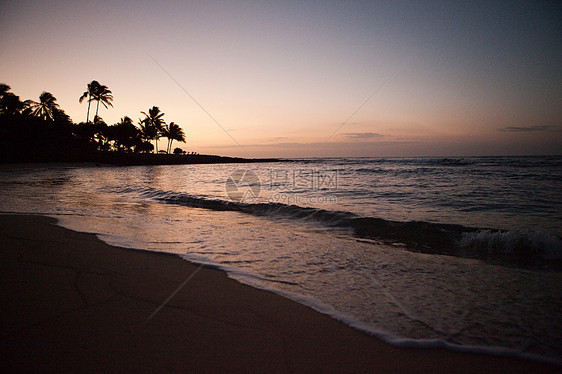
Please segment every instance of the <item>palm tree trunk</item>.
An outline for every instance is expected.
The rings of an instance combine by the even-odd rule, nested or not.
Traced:
[[[98,116],[99,104],[99,100],[97,100],[96,113],[96,118]]]
[[[87,115],[87,119],[86,123],[90,122],[89,121],[89,113],[91,101],[90,102],[90,97],[88,97],[88,104]]]
[[[168,148],[168,153],[171,153],[172,144],[173,140],[173,138],[171,138],[169,139]]]

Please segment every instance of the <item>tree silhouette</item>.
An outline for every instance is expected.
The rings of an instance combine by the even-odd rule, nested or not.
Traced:
[[[156,129],[147,124],[145,120],[143,120],[139,119],[139,123],[138,125],[139,131],[139,135],[143,141],[149,141],[153,140],[156,134]]]
[[[100,83],[94,80],[92,82],[87,85],[87,89],[82,95],[79,99],[80,104],[81,103],[86,99],[87,99],[88,105],[87,114],[87,118],[86,123],[90,122],[89,121],[89,114],[91,101],[94,100],[93,98],[98,90],[99,90]]]
[[[164,114],[157,106],[153,106],[147,113],[140,111],[145,117],[142,121],[145,127],[145,134],[151,136],[150,140],[155,140],[156,149],[156,153],[158,153],[158,141],[165,122],[163,119]]]
[[[96,110],[96,116],[98,116],[99,107],[100,101],[103,105],[107,110],[108,106],[114,107],[113,106],[112,104],[113,98],[111,90],[109,90],[107,86],[103,85],[98,85],[96,89],[92,98],[93,100],[97,101]]]
[[[45,120],[49,120],[54,121],[56,116],[59,109],[59,104],[56,103],[56,99],[51,93],[44,91],[39,98],[39,102],[31,101],[31,100],[27,102],[32,115],[41,118]]]
[[[114,141],[114,146],[117,151],[130,151],[134,146],[138,145],[140,140],[139,131],[133,123],[132,119],[128,116],[124,116],[119,122],[114,125],[109,127],[108,131],[108,135],[110,140]]]
[[[95,116],[92,124],[94,136],[94,140],[97,144],[97,149],[101,151],[108,151],[110,148],[108,133],[108,127],[101,117]]]
[[[11,87],[9,85],[2,83],[0,83],[0,98],[2,97],[10,91]]]
[[[17,161],[42,161],[103,160],[113,160],[129,162],[154,162],[151,157],[138,157],[134,155],[106,156],[104,152],[151,152],[158,151],[158,139],[165,136],[168,140],[166,149],[159,152],[171,154],[173,141],[186,142],[186,137],[182,128],[174,122],[166,124],[163,112],[155,105],[146,112],[141,112],[144,116],[136,127],[131,118],[125,116],[112,126],[108,126],[98,114],[100,103],[107,108],[112,105],[113,97],[112,92],[107,87],[94,80],[87,84],[87,90],[79,97],[79,102],[88,101],[87,121],[75,124],[59,105],[56,98],[47,91],[42,92],[38,101],[27,100],[23,101],[12,92],[9,85],[0,82],[0,160]],[[89,116],[92,101],[96,101],[96,112],[91,122]],[[173,153],[186,154],[181,149],[177,148]]]
[[[16,95],[11,92],[10,93],[11,87],[6,84],[0,83],[0,114],[13,115],[17,114],[26,108],[26,104],[20,100],[19,96]]]
[[[166,153],[169,153],[170,139],[170,135],[169,126],[166,124],[164,124],[161,129],[160,132],[160,136],[168,138],[167,148],[166,149]],[[171,122],[170,125],[172,124]]]
[[[139,128],[139,135],[141,142],[135,147],[135,151],[143,153],[148,153],[154,151],[154,146],[149,142],[154,139],[156,135],[156,129],[146,124],[146,121],[139,119],[138,130]]]
[[[87,122],[82,122],[77,124],[74,132],[79,139],[88,145],[88,149],[97,149],[97,144],[95,140],[95,134],[96,130],[93,123]]]
[[[87,85],[87,89],[78,100],[81,104],[86,98],[88,103],[87,116],[86,122],[89,122],[89,116],[90,106],[92,101],[97,101],[96,107],[96,111],[95,116],[98,116],[99,111],[99,107],[100,101],[105,108],[109,106],[113,107],[112,103],[113,99],[112,93],[107,86],[101,85],[98,81],[94,80]]]
[[[61,124],[74,125],[74,124],[71,118],[65,113],[63,109],[59,108],[54,108],[53,111],[53,117],[54,121]]]
[[[178,125],[173,122],[168,125],[170,126],[165,125],[161,132],[163,136],[168,138],[167,153],[171,153],[173,139],[174,140],[185,143],[186,142],[185,138],[185,134],[182,128]]]

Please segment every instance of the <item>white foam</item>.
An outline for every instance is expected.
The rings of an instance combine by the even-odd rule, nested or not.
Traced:
[[[521,358],[541,362],[562,365],[562,359],[559,360],[541,355],[528,353],[506,347],[492,346],[461,345],[448,342],[441,339],[416,339],[404,337],[374,327],[348,314],[339,311],[332,306],[309,296],[285,291],[267,285],[267,281],[255,275],[227,265],[220,264],[205,256],[197,254],[186,254],[178,256],[189,262],[225,271],[228,277],[241,283],[262,290],[268,291],[309,307],[316,311],[329,316],[351,327],[394,346],[400,347],[429,348],[444,348],[460,352],[472,353]]]
[[[346,313],[339,311],[333,306],[315,298],[296,293],[281,290],[269,285],[270,281],[250,272],[244,271],[234,266],[219,263],[211,258],[202,254],[192,252],[185,254],[176,254],[182,259],[192,263],[220,270],[226,272],[229,278],[252,287],[268,291],[309,307],[321,313],[329,316],[351,327],[397,347],[436,348],[444,348],[456,351],[463,352],[522,358],[542,362],[562,365],[562,360],[539,355],[527,353],[505,347],[464,345],[454,344],[441,339],[415,339],[397,335],[374,326]],[[120,236],[97,233],[93,232],[99,239],[111,245],[152,252],[151,249],[139,247],[139,242]],[[77,227],[76,220],[71,220],[64,216],[49,215],[58,220],[57,224],[63,227],[74,230],[78,229],[83,232],[88,232],[84,226]],[[486,240],[498,233],[480,231],[474,235],[475,240]],[[507,235],[508,239],[515,234],[502,233],[505,235],[496,237],[503,238]],[[157,253],[163,252],[153,251]]]
[[[514,253],[522,249],[526,249],[533,252],[532,254],[540,255],[545,259],[549,260],[562,259],[562,240],[558,237],[541,232],[524,229],[520,230],[499,231],[483,230],[471,233],[464,233],[460,242],[460,247],[472,247],[485,248],[489,251],[498,251],[505,254]]]

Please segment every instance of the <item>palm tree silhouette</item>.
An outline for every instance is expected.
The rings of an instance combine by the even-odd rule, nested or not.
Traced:
[[[158,141],[165,122],[163,119],[164,114],[157,106],[153,106],[148,112],[148,114],[142,111],[141,112],[145,117],[142,121],[146,129],[146,134],[150,135],[155,141],[156,149],[156,153],[158,153]]]
[[[27,107],[27,103],[21,101],[19,97],[13,93],[9,92],[12,88],[8,85],[0,82],[0,114],[15,115],[20,113]]]
[[[56,114],[58,110],[59,104],[56,103],[56,99],[51,93],[44,91],[39,98],[39,102],[32,101],[28,101],[29,106],[32,115],[42,118],[46,120],[54,120]]]
[[[3,96],[10,91],[11,87],[9,85],[2,83],[0,83],[0,97],[4,97]]]
[[[145,123],[147,121],[139,119],[138,127],[139,131],[138,133],[140,138],[140,144],[136,145],[135,151],[146,152],[146,153],[151,152],[155,149],[150,142],[150,141],[154,139],[155,135],[155,129]]]
[[[164,124],[161,129],[160,132],[160,136],[168,138],[168,145],[166,149],[166,153],[168,153],[168,149],[170,140],[170,137],[169,128],[167,124]]]
[[[93,80],[92,82],[87,85],[87,89],[82,95],[79,99],[79,102],[82,103],[84,99],[88,98],[87,99],[88,104],[87,115],[87,119],[86,123],[90,122],[89,121],[89,113],[91,101],[95,99],[92,98],[96,95],[95,94],[99,89],[100,85],[98,81]]]
[[[94,136],[94,140],[97,144],[98,150],[104,151],[108,151],[110,147],[108,133],[108,126],[102,118],[98,116],[95,116],[92,124]]]
[[[171,122],[168,127],[166,124],[161,132],[163,136],[168,138],[167,152],[168,154],[171,152],[172,144],[173,140],[186,143],[185,134],[182,128],[178,125],[173,122]]]
[[[155,135],[155,129],[149,125],[148,126],[145,120],[143,120],[139,119],[138,128],[139,126],[139,134],[142,140],[146,141],[150,141],[154,139]]]
[[[97,101],[96,110],[96,116],[98,115],[99,107],[100,101],[106,109],[110,106],[113,107],[112,103],[113,99],[112,93],[111,90],[109,90],[107,86],[103,85],[99,85],[95,91],[93,96],[92,99],[96,101]]]
[[[132,147],[136,145],[139,139],[139,130],[135,126],[131,118],[125,115],[119,122],[114,125],[109,127],[110,138],[114,143],[114,148],[118,151],[130,151]]]

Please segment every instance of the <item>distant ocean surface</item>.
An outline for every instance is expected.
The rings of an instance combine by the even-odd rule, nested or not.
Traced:
[[[114,167],[0,167],[0,212],[45,214],[59,219],[61,225],[79,231],[94,233],[111,245],[174,253],[190,261],[220,268],[238,281],[287,296],[396,345],[437,346],[562,361],[562,156],[542,157],[392,158],[325,158],[289,160],[275,163]]]

